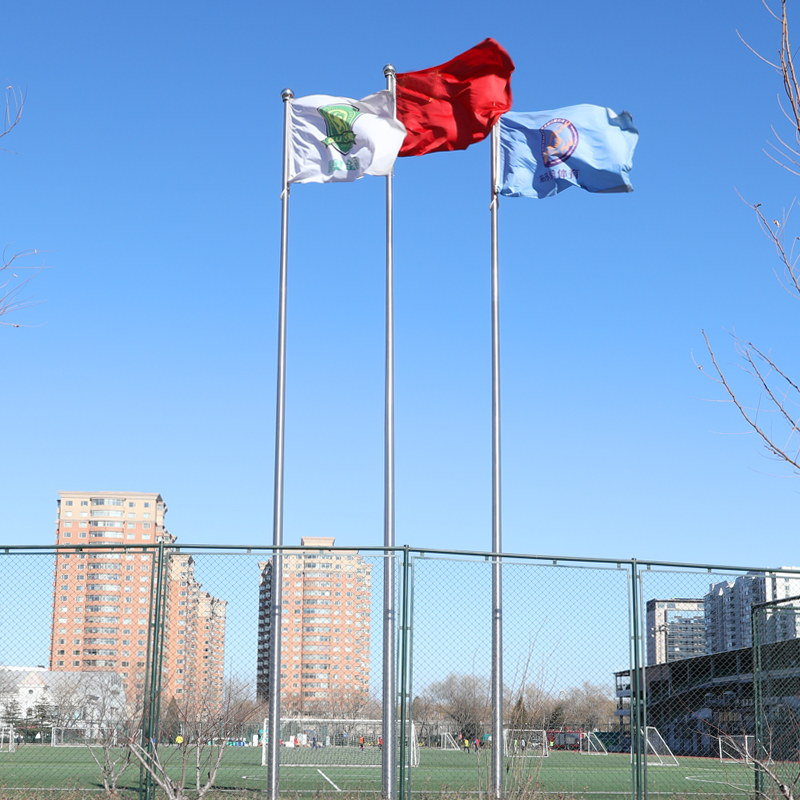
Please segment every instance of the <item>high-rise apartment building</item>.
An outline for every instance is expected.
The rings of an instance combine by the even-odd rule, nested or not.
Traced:
[[[284,553],[283,558],[281,657],[281,708],[286,714],[297,713],[346,716],[353,708],[365,704],[369,696],[370,652],[371,565],[354,551],[325,551],[334,545],[335,539],[324,537],[302,537],[301,545],[309,550]],[[260,564],[259,632],[258,637],[257,690],[260,699],[266,700],[269,692],[269,650],[271,639],[269,610],[274,589],[271,559]]]
[[[195,560],[189,555],[171,553],[169,559],[166,579],[164,650],[162,682],[172,696],[199,704],[203,707],[213,708],[222,702],[224,670],[226,612],[227,601],[216,598],[201,590],[202,584],[195,579]]]
[[[174,543],[176,538],[168,533],[163,522],[168,508],[158,493],[81,492],[59,492],[56,545],[108,545],[108,549],[88,549],[84,551],[57,552],[55,563],[50,661],[51,671],[114,671],[122,679],[129,704],[135,704],[141,696],[145,677],[153,586],[154,552],[141,549],[125,550],[123,546],[159,542]],[[176,698],[208,692],[222,695],[225,619],[225,602],[210,596],[195,579],[193,558],[170,551],[164,586],[164,611],[163,686]]]
[[[646,604],[647,648],[647,665],[666,663],[705,654],[705,634],[704,603],[702,599],[673,598],[669,599],[649,599]]]
[[[800,596],[800,575],[749,573],[732,582],[724,581],[712,585],[708,593],[704,596],[706,633],[706,652],[710,654],[752,646],[751,609],[756,604]],[[774,616],[774,624],[766,634],[774,641],[798,637],[800,631],[796,630],[793,614]],[[797,567],[781,567],[786,570],[797,570]],[[800,607],[800,601],[793,604]]]

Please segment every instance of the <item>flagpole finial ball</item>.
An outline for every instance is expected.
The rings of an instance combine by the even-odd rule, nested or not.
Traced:
[[[281,96],[284,101],[291,100],[294,96],[293,91],[289,88],[282,89]]]
[[[383,67],[384,76],[387,77],[391,75],[396,75],[396,69],[392,64],[388,64]]]

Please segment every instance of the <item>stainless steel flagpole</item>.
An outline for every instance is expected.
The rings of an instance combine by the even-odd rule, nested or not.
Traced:
[[[283,545],[284,453],[286,341],[286,309],[288,250],[289,167],[288,147],[292,90],[287,88],[282,91],[281,96],[284,102],[284,136],[283,141],[281,239],[280,252],[279,307],[275,452],[274,479],[273,525],[272,585],[270,608],[270,635],[268,689],[268,728],[263,735],[268,735],[267,756],[267,772],[268,794],[270,800],[278,800],[279,790],[279,772],[281,661],[280,652],[281,630],[282,552],[279,548]]]
[[[394,421],[394,360],[393,313],[393,175],[386,175],[386,300],[385,333],[385,438],[384,461],[384,547],[384,597],[383,641],[382,750],[382,796],[388,800],[395,798],[397,789],[396,740],[396,710],[397,704],[395,627],[396,611],[395,603],[396,587],[394,550],[395,542]],[[390,63],[383,68],[388,90],[392,93],[394,115],[396,118],[395,87],[395,69]]]
[[[500,149],[498,121],[493,127],[491,137],[491,293],[492,363],[492,595],[492,748],[491,768],[492,796],[501,799],[503,787],[503,683],[502,610],[502,570],[500,553],[502,553],[500,421],[500,359],[499,330],[499,274],[498,251],[498,195],[497,191]]]

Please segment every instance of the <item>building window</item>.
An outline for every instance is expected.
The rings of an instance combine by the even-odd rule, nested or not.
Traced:
[[[149,508],[151,507],[151,503],[149,502],[144,502],[144,504],[143,504],[145,508]]]
[[[88,501],[84,500],[83,500],[81,502],[80,500],[80,505],[83,506],[88,506]]]
[[[64,502],[66,506],[72,506],[74,501],[68,500]]]

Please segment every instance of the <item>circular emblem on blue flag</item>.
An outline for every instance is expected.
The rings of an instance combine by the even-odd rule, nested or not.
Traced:
[[[578,131],[573,123],[566,119],[556,118],[551,120],[540,128],[542,139],[542,154],[544,166],[549,167],[564,162],[574,153],[579,141]]]

